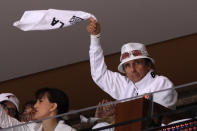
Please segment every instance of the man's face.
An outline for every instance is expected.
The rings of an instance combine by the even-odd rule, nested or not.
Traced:
[[[12,117],[16,118],[15,117],[17,112],[17,108],[16,107],[13,103],[9,101],[5,101],[4,103],[3,101],[3,107],[6,113]]]
[[[137,60],[132,60],[125,63],[123,66],[124,69],[128,78],[135,83],[139,81],[148,73],[151,68],[151,65],[146,63],[145,59],[135,59]]]

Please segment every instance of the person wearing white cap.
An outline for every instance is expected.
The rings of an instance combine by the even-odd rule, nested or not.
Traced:
[[[0,96],[0,103],[4,109],[5,112],[12,117],[18,119],[19,105],[19,101],[18,99],[14,94],[10,93],[1,93]]]
[[[90,35],[91,40],[90,44],[90,48],[89,52],[91,69],[91,74],[94,81],[98,86],[112,97],[117,100],[119,100],[134,97],[140,95],[145,95],[148,93],[167,89],[171,88],[173,89],[162,92],[153,94],[153,101],[162,105],[168,108],[174,109],[177,101],[177,96],[178,96],[177,92],[173,88],[173,84],[167,77],[163,76],[156,75],[154,72],[154,60],[149,56],[147,51],[145,45],[140,43],[128,43],[123,45],[121,51],[120,63],[117,69],[122,73],[114,72],[108,70],[106,65],[104,59],[103,51],[100,44],[100,24],[94,20],[92,17],[86,28]],[[124,73],[125,75],[120,74]]]

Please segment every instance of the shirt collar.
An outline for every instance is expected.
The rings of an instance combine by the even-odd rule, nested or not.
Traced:
[[[155,71],[152,69],[141,79],[141,80],[135,83],[134,83],[137,88],[140,89],[145,89],[145,88],[148,84],[149,86],[151,82],[152,84],[152,82],[154,79],[154,77],[150,74]]]

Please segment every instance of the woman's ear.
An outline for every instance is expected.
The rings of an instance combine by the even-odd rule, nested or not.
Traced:
[[[57,108],[57,103],[52,103],[50,110],[51,111],[55,111]]]

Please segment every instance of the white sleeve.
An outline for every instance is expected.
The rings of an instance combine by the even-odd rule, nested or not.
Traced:
[[[2,128],[6,128],[21,124],[23,123],[21,121],[20,123],[17,119],[13,118],[6,114],[4,110],[0,104],[0,127]],[[7,129],[10,131],[29,131],[29,128],[25,125],[23,126],[18,127]]]
[[[125,76],[123,76],[119,73],[117,72],[113,72],[107,69],[104,59],[103,51],[100,44],[100,35],[96,35],[96,36],[91,35],[91,41],[89,53],[90,59],[91,72],[92,78],[97,85],[103,90],[113,97],[115,99],[119,99],[124,98],[126,91],[125,89],[128,85],[128,83]]]
[[[94,129],[95,129],[107,126],[111,125],[106,122],[100,122],[102,123],[97,123],[96,125],[91,128]],[[114,128],[107,128],[109,129],[100,130],[103,131],[114,131]]]
[[[154,101],[166,107],[171,109],[175,109],[177,100],[178,99],[178,95],[174,88],[173,88],[174,86],[172,82],[167,78],[162,76],[159,77],[163,79],[162,80],[157,86],[161,89],[157,89],[160,90],[170,89],[168,90],[157,93],[154,93],[153,98]]]

